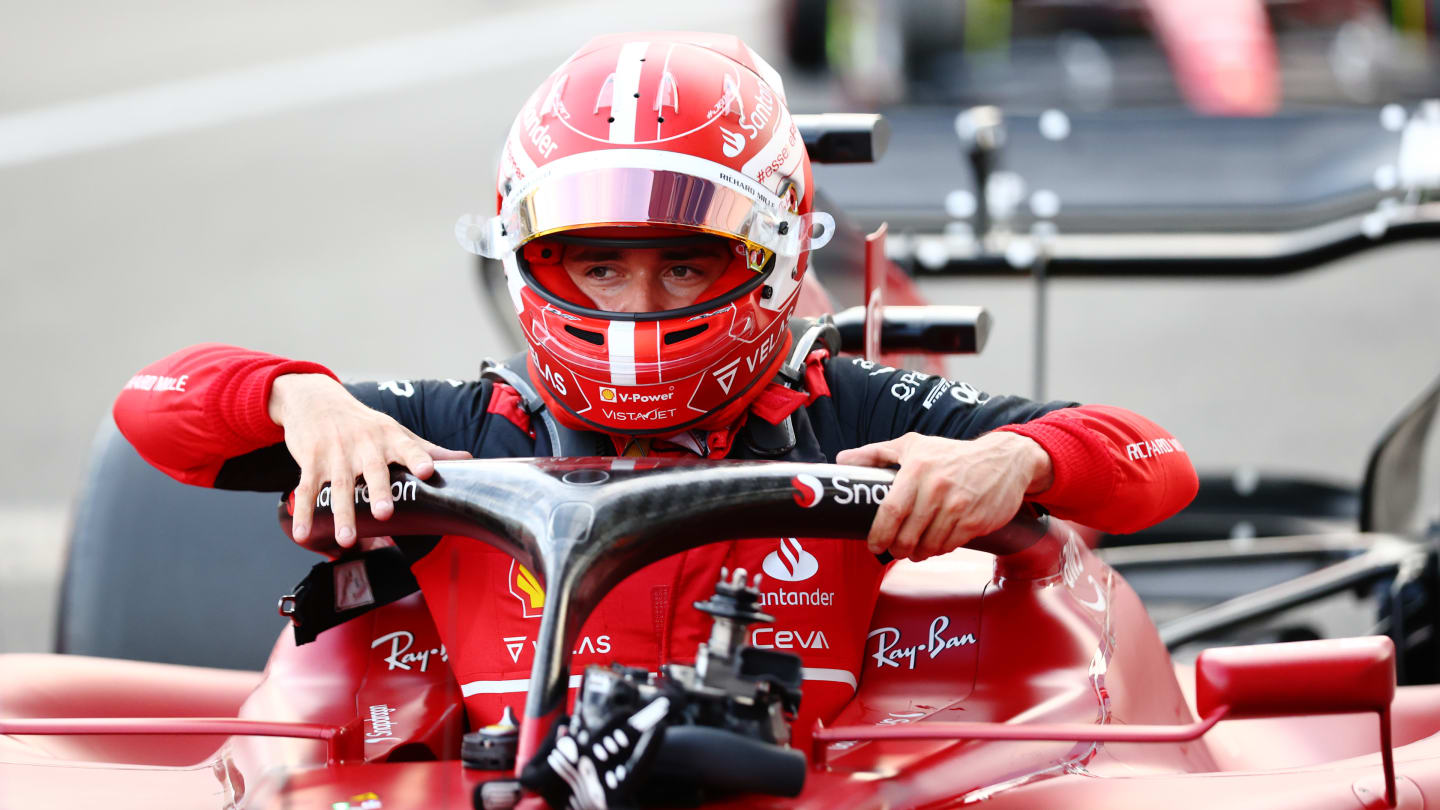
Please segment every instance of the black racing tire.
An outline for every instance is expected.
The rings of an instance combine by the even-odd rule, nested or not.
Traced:
[[[97,433],[88,474],[77,501],[59,600],[55,650],[65,653],[234,669],[261,669],[285,622],[277,613],[277,603],[319,558],[288,541],[275,520],[276,494],[222,491],[183,485],[145,463],[107,416]]]

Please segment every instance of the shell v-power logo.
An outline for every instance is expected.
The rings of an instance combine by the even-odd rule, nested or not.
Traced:
[[[526,618],[538,618],[542,615],[545,602],[545,592],[537,577],[525,567],[512,559],[507,580],[508,591],[521,603],[522,615]]]

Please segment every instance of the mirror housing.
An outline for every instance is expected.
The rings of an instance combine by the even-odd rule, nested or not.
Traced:
[[[1366,637],[1269,644],[1203,650],[1196,662],[1196,705],[1201,718],[1223,710],[1227,720],[1292,715],[1374,712],[1378,715],[1387,806],[1396,807],[1396,795],[1390,708],[1396,689],[1395,647],[1389,636]]]
[[[982,307],[953,305],[925,305],[921,306],[885,306],[881,307],[880,352],[888,354],[978,354],[984,349],[992,323],[991,315]],[[834,314],[834,322],[841,336],[841,351],[856,354],[863,352],[865,307],[855,306]]]
[[[1196,698],[1198,714],[1205,716],[1220,706],[1229,706],[1228,719],[1322,713],[1373,712],[1387,710],[1396,691],[1395,649],[1390,637],[1374,636],[1208,649],[1202,652],[1196,662]]]
[[[876,163],[887,150],[890,137],[890,126],[880,114],[829,113],[825,114],[796,114],[792,116],[812,162],[826,164]]]

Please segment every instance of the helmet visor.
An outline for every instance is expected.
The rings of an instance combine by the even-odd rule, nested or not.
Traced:
[[[801,216],[785,209],[777,198],[745,181],[720,172],[718,178],[708,178],[688,171],[660,168],[621,166],[548,175],[511,195],[499,216],[485,218],[466,216],[456,225],[457,238],[471,252],[491,258],[501,258],[527,242],[546,235],[578,228],[635,225],[675,227],[729,237],[786,257],[823,246],[834,230],[834,219],[821,212]]]

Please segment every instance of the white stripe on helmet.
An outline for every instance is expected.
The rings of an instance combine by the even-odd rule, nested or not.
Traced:
[[[612,143],[633,143],[635,139],[635,128],[638,100],[635,96],[638,91],[641,73],[644,63],[639,60],[644,58],[649,42],[632,42],[621,46],[613,80],[608,141]]]
[[[635,321],[615,320],[610,322],[606,341],[611,371],[611,383],[615,385],[636,385],[636,372],[634,342]]]

